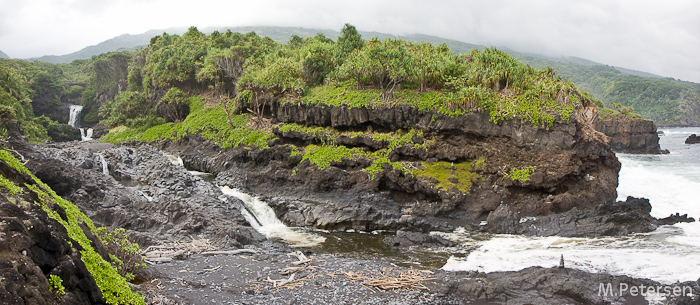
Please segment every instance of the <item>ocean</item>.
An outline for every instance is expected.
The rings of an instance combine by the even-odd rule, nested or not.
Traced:
[[[466,240],[470,247],[477,247],[465,257],[452,256],[442,268],[454,271],[463,270],[476,270],[485,272],[502,271],[515,271],[532,266],[552,267],[558,265],[562,254],[567,267],[597,272],[651,279],[667,284],[679,281],[694,281],[700,279],[700,221],[660,227],[651,232],[618,237],[584,238],[544,237],[531,237],[512,235],[495,235],[477,240],[458,232],[445,236],[457,240]],[[686,214],[698,220],[700,215],[700,144],[684,144],[685,139],[691,134],[700,134],[700,128],[670,128],[658,130],[665,132],[660,138],[661,149],[669,149],[669,155],[643,155],[617,154],[622,166],[620,173],[618,189],[618,200],[625,200],[627,196],[648,198],[652,206],[651,216],[661,218],[677,213]]]

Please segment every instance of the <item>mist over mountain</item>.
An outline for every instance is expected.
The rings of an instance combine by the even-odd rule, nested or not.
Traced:
[[[10,57],[6,54],[0,50],[0,59],[9,59]]]
[[[86,59],[96,55],[119,50],[132,49],[148,45],[152,37],[165,33],[182,35],[188,28],[181,28],[172,28],[161,30],[150,30],[141,34],[123,34],[95,45],[86,47],[76,52],[63,55],[49,55],[26,59],[30,61],[36,60],[53,63],[69,63],[75,60]],[[241,33],[255,32],[262,37],[267,36],[279,43],[286,43],[293,34],[305,38],[320,33],[334,40],[340,35],[339,31],[326,29],[313,29],[297,27],[259,26],[246,26],[244,27],[209,27],[201,30],[205,33],[210,33],[216,31],[224,32],[228,30]],[[452,40],[430,35],[416,34],[399,36],[378,32],[358,31],[363,37],[398,38],[416,42],[429,42],[435,44],[445,43],[454,53],[467,53],[473,49],[484,50],[486,46]],[[554,57],[530,53],[523,53],[507,48],[500,48],[526,63],[539,62],[544,59],[545,66],[547,62],[560,63],[571,63],[586,66],[604,65],[604,64],[577,57]],[[615,67],[620,73],[646,77],[662,78],[660,76],[645,72]]]

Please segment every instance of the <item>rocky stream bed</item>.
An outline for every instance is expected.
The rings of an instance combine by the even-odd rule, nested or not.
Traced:
[[[375,245],[365,247],[358,239],[350,241],[356,245],[355,251],[340,250],[348,245],[337,244],[328,248],[293,248],[293,244],[276,239],[269,240],[249,225],[241,211],[247,207],[240,200],[223,195],[219,187],[224,185],[248,191],[245,177],[238,171],[222,171],[207,180],[172,162],[160,149],[144,144],[121,146],[91,142],[36,146],[26,151],[27,167],[59,194],[78,206],[99,225],[124,228],[144,247],[206,239],[215,250],[248,249],[245,253],[230,255],[206,255],[195,253],[167,262],[150,265],[134,287],[144,295],[148,304],[647,304],[643,297],[617,296],[600,296],[598,283],[637,285],[658,285],[655,281],[598,273],[591,273],[558,266],[559,262],[553,261],[551,268],[533,267],[516,272],[449,272],[438,269],[440,262],[431,264],[427,258],[424,265],[401,263],[407,257],[433,252],[440,248],[458,248],[457,243],[420,230],[421,226],[386,227],[387,231],[372,239]],[[629,198],[627,202],[581,211],[575,210],[536,218],[530,227],[511,223],[508,216],[500,225],[511,233],[548,235],[565,233],[571,236],[591,236],[642,231],[665,222],[687,219],[658,220],[648,215],[650,208],[647,200]],[[271,205],[289,224],[289,206],[300,204],[287,198],[266,196]],[[385,282],[404,278],[413,284],[393,289],[383,289],[373,285],[377,280]],[[452,231],[455,227],[444,221],[425,218],[422,223],[434,230]],[[347,209],[347,216],[333,209],[326,217],[353,219],[357,209]],[[668,304],[698,304],[697,296],[666,300]],[[316,232],[329,238],[349,233],[332,231]],[[697,293],[699,288],[697,281],[673,285],[692,285]],[[299,264],[299,253],[310,260]],[[472,232],[488,234],[488,230],[477,228]],[[296,273],[285,273],[289,267],[297,267]]]

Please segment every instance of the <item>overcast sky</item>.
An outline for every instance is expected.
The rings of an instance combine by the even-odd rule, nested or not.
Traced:
[[[398,35],[417,33],[433,35],[481,45],[507,47],[517,51],[557,56],[577,56],[605,64],[633,69],[700,83],[700,0],[631,0],[627,1],[605,0],[565,0],[413,1],[354,0],[350,1],[309,0],[301,1],[277,0],[219,1],[211,0],[186,1],[178,0],[0,0],[0,49],[11,57],[20,58],[67,54],[125,33],[139,34],[151,29],[164,29],[172,27],[245,26],[265,25],[331,29],[340,30],[345,22],[355,25],[359,30],[381,32]]]

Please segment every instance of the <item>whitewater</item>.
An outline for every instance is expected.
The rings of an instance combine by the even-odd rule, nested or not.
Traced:
[[[450,271],[475,270],[484,272],[503,271],[514,271],[533,266],[551,267],[558,266],[560,255],[564,256],[567,267],[589,271],[651,279],[667,284],[682,281],[694,281],[700,279],[700,221],[660,227],[651,232],[618,237],[584,238],[548,237],[529,237],[514,235],[495,235],[485,238],[473,239],[461,230],[444,237],[465,241],[465,246],[478,247],[465,257],[452,256],[442,268]],[[618,200],[625,200],[627,196],[648,198],[652,206],[651,215],[658,218],[666,217],[673,213],[685,214],[698,220],[700,215],[700,146],[684,144],[684,140],[691,134],[700,134],[700,128],[659,129],[665,133],[660,138],[661,148],[671,150],[669,155],[639,155],[617,154],[622,166],[619,177]]]

